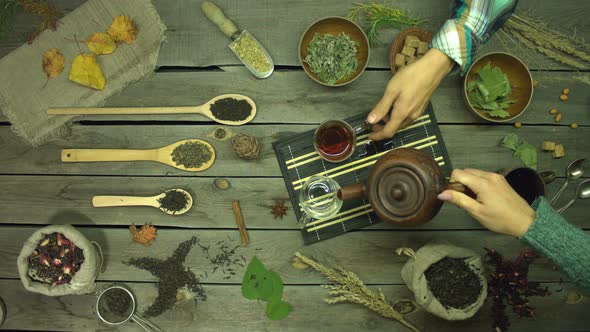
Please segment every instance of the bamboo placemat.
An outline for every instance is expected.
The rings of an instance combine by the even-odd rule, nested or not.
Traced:
[[[381,155],[392,149],[403,147],[409,147],[422,150],[431,154],[442,169],[445,176],[449,177],[452,170],[452,166],[431,105],[430,103],[425,113],[409,126],[398,132],[392,139],[368,144],[368,131],[359,133],[357,137],[357,148],[352,156],[346,161],[339,163],[329,163],[320,158],[313,148],[313,137],[315,129],[294,135],[274,143],[273,145],[297,219],[299,220],[303,213],[299,206],[298,193],[305,181],[313,175],[323,175],[335,179],[342,187],[366,180],[371,167]],[[308,222],[302,230],[305,245],[313,243],[343,234],[349,231],[381,222],[371,208],[368,201],[364,199],[355,200],[345,201],[339,213],[329,218]],[[344,120],[354,127],[362,124],[365,120],[366,114],[361,114]]]

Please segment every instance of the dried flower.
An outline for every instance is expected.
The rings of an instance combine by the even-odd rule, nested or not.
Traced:
[[[535,309],[528,304],[528,296],[546,296],[550,294],[547,288],[540,288],[538,282],[533,282],[528,280],[528,272],[529,266],[537,256],[533,251],[523,251],[513,262],[505,259],[495,250],[486,248],[488,258],[487,263],[494,269],[490,277],[488,295],[493,300],[492,311],[492,316],[494,321],[493,329],[497,331],[506,331],[510,325],[508,317],[505,312],[507,305],[512,306],[513,311],[520,317],[532,317]]]
[[[260,145],[257,138],[254,136],[243,133],[240,133],[233,137],[231,142],[233,150],[237,157],[242,159],[249,160],[258,159],[260,152]]]

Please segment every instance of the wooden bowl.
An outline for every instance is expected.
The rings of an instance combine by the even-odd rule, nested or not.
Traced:
[[[500,123],[508,122],[523,114],[531,102],[533,95],[533,79],[531,74],[526,65],[518,58],[512,55],[501,52],[494,52],[482,56],[473,63],[469,69],[464,79],[463,90],[464,99],[468,107],[473,113],[482,118],[491,122]],[[498,67],[506,74],[510,83],[512,91],[508,98],[515,101],[506,111],[511,115],[506,118],[502,118],[492,117],[482,110],[471,105],[468,98],[467,84],[474,79],[477,71],[489,62],[493,66]]]
[[[410,28],[400,32],[390,47],[390,52],[389,56],[392,75],[396,73],[397,69],[395,65],[395,55],[401,52],[404,46],[407,35],[412,35],[418,37],[420,41],[430,43],[433,37],[432,33],[424,29],[420,28]]]
[[[360,76],[365,69],[367,65],[370,53],[368,40],[363,30],[355,23],[343,17],[327,17],[317,21],[309,26],[300,39],[299,48],[299,56],[300,62],[307,74],[315,81],[323,85],[333,87],[342,86],[350,83]],[[338,81],[333,85],[328,84],[319,79],[317,75],[312,72],[308,64],[303,61],[307,56],[309,45],[315,33],[337,35],[343,32],[353,40],[358,42],[357,57],[358,65],[356,71],[352,74]]]

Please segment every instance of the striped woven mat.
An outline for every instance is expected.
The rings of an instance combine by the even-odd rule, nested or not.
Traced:
[[[298,193],[307,179],[315,175],[327,176],[336,180],[342,187],[366,180],[372,165],[376,162],[379,157],[392,149],[403,147],[419,149],[432,154],[435,160],[442,169],[445,176],[449,177],[452,170],[452,166],[431,105],[430,103],[424,114],[407,127],[397,133],[392,139],[383,141],[370,143],[367,138],[368,132],[362,132],[357,135],[357,148],[352,156],[344,162],[338,163],[329,163],[320,158],[313,146],[314,130],[307,131],[276,142],[273,145],[297,219],[301,218],[303,212],[299,206]],[[380,222],[367,200],[363,199],[345,201],[342,207],[336,215],[323,219],[309,221],[301,231],[306,245],[340,235],[350,231]],[[344,120],[354,127],[362,124],[365,120],[366,114],[361,114]]]

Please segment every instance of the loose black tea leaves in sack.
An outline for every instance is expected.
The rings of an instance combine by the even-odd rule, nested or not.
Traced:
[[[200,142],[192,142],[192,141],[183,144],[175,148],[171,153],[172,159],[177,165],[183,166],[187,168],[197,168],[201,166],[210,160],[212,156],[212,152],[208,146]]]
[[[170,190],[166,191],[164,197],[158,199],[160,206],[164,209],[173,213],[180,211],[185,209],[188,204],[189,200],[185,192],[177,190]]]
[[[29,257],[29,270],[28,275],[35,280],[51,284],[54,286],[69,283],[80,268],[84,260],[83,250],[77,246],[60,233],[52,233],[44,236],[39,242],[36,248]]]
[[[447,308],[463,309],[468,307],[477,301],[482,289],[481,280],[467,263],[464,258],[451,258],[447,257],[431,265],[424,273],[430,290],[443,306]]]
[[[222,120],[237,121],[241,121],[247,119],[251,115],[252,111],[252,105],[247,101],[242,99],[240,100],[233,98],[224,98],[218,100],[214,103],[210,105],[210,110],[215,118]]]
[[[186,286],[191,292],[195,294],[195,302],[201,301],[205,301],[207,298],[204,288],[201,286],[199,278],[190,269],[183,266],[184,262],[193,245],[197,242],[197,238],[194,236],[190,239],[179,244],[172,256],[164,260],[151,257],[134,258],[122,263],[148,271],[158,279],[157,287],[158,289],[158,295],[156,299],[144,313],[145,316],[152,317],[159,315],[171,308],[175,304],[177,291]]]

